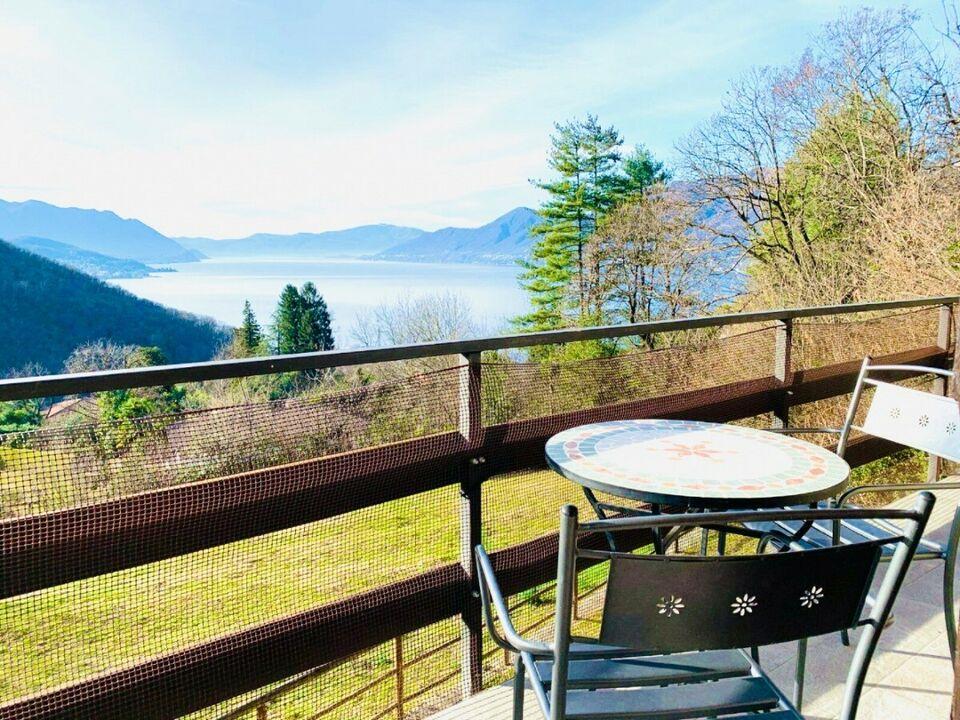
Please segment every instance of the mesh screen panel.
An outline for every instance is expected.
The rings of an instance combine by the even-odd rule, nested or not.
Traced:
[[[773,328],[762,328],[722,338],[700,339],[699,343],[612,357],[554,364],[520,363],[485,363],[483,371],[483,420],[486,425],[584,410],[614,404],[638,401],[772,375],[774,332]]]
[[[484,356],[477,385],[464,384],[465,368],[416,364],[381,375],[391,379],[368,384],[360,374],[354,386],[334,392],[306,384],[297,397],[105,422],[96,396],[67,402],[41,431],[0,435],[0,664],[0,720],[34,717],[145,718],[421,718],[461,697],[464,677],[461,613],[475,607],[461,560],[467,535],[459,483],[481,483],[478,535],[508,574],[517,627],[538,638],[551,633],[558,507],[571,501],[591,516],[579,487],[546,470],[542,448],[549,435],[576,424],[627,417],[689,417],[766,427],[783,384],[773,378],[779,329],[756,327],[671,335],[669,348],[549,365]],[[835,322],[796,321],[791,358],[807,394],[791,412],[792,424],[835,417],[843,408],[861,355],[918,351],[937,342],[936,309]],[[576,632],[595,635],[606,570],[601,565],[580,572]],[[483,646],[483,686],[510,675],[502,653],[487,640]],[[699,538],[685,537],[678,550],[691,550]]]
[[[795,321],[793,332],[792,363],[796,369],[813,368],[854,360],[860,360],[867,355],[882,355],[935,345],[937,340],[939,310],[935,308],[922,308],[917,310],[853,319],[840,317],[824,319],[805,319]]]

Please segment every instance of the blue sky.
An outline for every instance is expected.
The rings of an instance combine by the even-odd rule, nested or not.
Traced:
[[[166,234],[232,237],[258,232],[315,231],[381,221],[432,228],[480,224],[520,204],[535,206],[540,198],[527,179],[543,176],[551,123],[590,112],[620,129],[629,145],[640,141],[669,163],[675,141],[716,111],[730,80],[751,66],[790,62],[808,45],[820,26],[854,3],[819,0],[779,2],[461,2],[251,2],[53,2],[6,0],[0,7],[0,197],[11,200],[37,198],[58,204],[109,209],[144,220]],[[910,3],[930,19],[939,17],[939,0]],[[875,7],[901,5],[877,1]]]

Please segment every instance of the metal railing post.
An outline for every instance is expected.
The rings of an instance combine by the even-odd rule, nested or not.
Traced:
[[[777,321],[774,351],[774,361],[773,374],[776,380],[783,384],[788,384],[792,371],[792,352],[793,320],[789,318]],[[775,402],[773,423],[775,427],[784,428],[789,426],[790,391],[784,389],[778,391]]]
[[[396,636],[394,649],[395,653],[395,688],[396,716],[397,720],[404,720],[404,699],[405,694],[404,681],[403,636]]]
[[[461,691],[465,698],[482,689],[482,611],[477,582],[476,563],[473,548],[481,542],[482,508],[481,502],[482,466],[485,459],[476,452],[482,442],[481,391],[481,373],[480,352],[463,354],[459,378],[459,429],[468,446],[467,462],[462,470],[460,489],[460,561],[469,581],[469,591],[461,612]]]
[[[937,339],[937,346],[945,351],[950,351],[953,320],[953,304],[945,304],[940,306],[939,311]],[[934,482],[939,479],[942,469],[942,462],[940,458],[930,454],[928,465],[928,471],[927,476],[928,482]],[[936,376],[933,382],[932,392],[945,396],[949,392],[947,378]]]

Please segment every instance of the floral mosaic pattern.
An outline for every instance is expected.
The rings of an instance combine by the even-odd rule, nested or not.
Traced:
[[[747,427],[681,420],[626,420],[580,426],[557,434],[546,445],[547,457],[554,469],[574,481],[660,496],[702,499],[756,499],[767,505],[777,504],[778,498],[826,497],[843,485],[849,473],[847,464],[830,451],[801,439]]]

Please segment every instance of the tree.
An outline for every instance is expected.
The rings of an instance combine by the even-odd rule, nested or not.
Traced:
[[[245,299],[242,314],[242,321],[240,327],[234,330],[233,347],[230,352],[233,357],[248,357],[258,352],[263,342],[263,334],[262,329],[257,320],[249,301]]]
[[[874,246],[857,231],[911,175],[949,166],[957,145],[955,65],[920,42],[915,13],[863,10],[827,26],[815,49],[806,53],[793,68],[757,68],[735,83],[720,113],[680,145],[685,170],[701,193],[704,206],[724,206],[727,212],[713,215],[737,220],[713,228],[748,257],[760,304],[844,302],[855,300],[873,266]]]
[[[18,400],[0,402],[0,433],[24,432],[36,429],[42,424],[44,403],[38,397]],[[45,369],[37,363],[30,363],[10,372],[7,377],[14,378],[21,378],[34,377],[46,374]],[[0,459],[0,471],[4,465],[2,456]]]
[[[359,346],[367,348],[464,339],[480,335],[483,329],[478,325],[472,308],[462,295],[450,292],[410,296],[402,296],[392,303],[379,305],[358,317],[353,329],[353,336]],[[424,372],[451,366],[457,362],[454,358],[444,357],[410,361],[397,368],[386,365],[379,366],[378,371],[389,376],[395,368],[400,376],[407,372]]]
[[[180,386],[162,386],[156,387],[121,389],[100,393],[97,397],[102,422],[116,426],[115,431],[109,428],[104,428],[103,435],[104,446],[113,451],[118,450],[138,435],[137,426],[129,421],[148,416],[173,414],[183,410],[186,397],[186,390]],[[151,346],[132,347],[125,359],[125,368],[140,368],[166,364],[167,358],[159,348]]]
[[[624,158],[622,166],[624,175],[620,182],[620,191],[625,201],[630,199],[650,188],[659,184],[665,184],[671,179],[671,173],[667,171],[663,163],[656,160],[646,147],[642,145],[636,145],[633,152]]]
[[[330,316],[326,303],[312,282],[306,282],[300,291],[290,283],[283,288],[274,318],[274,334],[278,353],[285,354],[332,350],[335,345]]]
[[[71,352],[64,364],[64,373],[79,373],[119,369],[127,367],[127,359],[136,348],[136,345],[121,345],[108,340],[101,339],[96,341],[80,345]]]
[[[282,290],[274,317],[273,333],[275,338],[276,350],[279,354],[288,354],[300,352],[300,336],[303,311],[303,307],[300,295],[296,287],[288,283]]]
[[[658,184],[620,205],[606,217],[588,244],[588,255],[596,274],[591,282],[608,319],[621,324],[680,317],[706,311],[724,298],[718,277],[721,273],[721,258],[710,236],[696,231],[695,206],[682,191]],[[642,338],[648,348],[653,348],[656,335]]]
[[[621,137],[614,127],[603,128],[595,116],[588,115],[584,121],[575,120],[556,125],[547,164],[560,176],[553,181],[535,181],[535,185],[550,195],[538,211],[543,221],[530,230],[538,239],[532,251],[532,260],[525,264],[521,280],[531,296],[534,312],[519,319],[518,324],[531,330],[552,329],[565,325],[570,314],[577,320],[589,315],[584,257],[584,246],[602,214],[612,206],[618,189]]]
[[[299,342],[303,352],[314,350],[326,351],[334,349],[334,338],[331,326],[331,318],[324,298],[320,295],[313,282],[306,282],[300,292],[302,307],[300,322]]]
[[[605,215],[619,203],[653,183],[666,178],[662,164],[657,162],[640,145],[625,161],[621,153],[622,139],[615,127],[602,127],[595,116],[588,115],[585,120],[574,120],[555,125],[547,164],[558,175],[554,180],[533,182],[550,196],[539,208],[541,222],[530,230],[537,239],[531,252],[531,259],[523,264],[521,282],[531,297],[532,311],[514,321],[525,330],[555,329],[569,324],[596,321],[602,317],[602,311],[590,286],[591,268],[587,266],[586,245]]]

